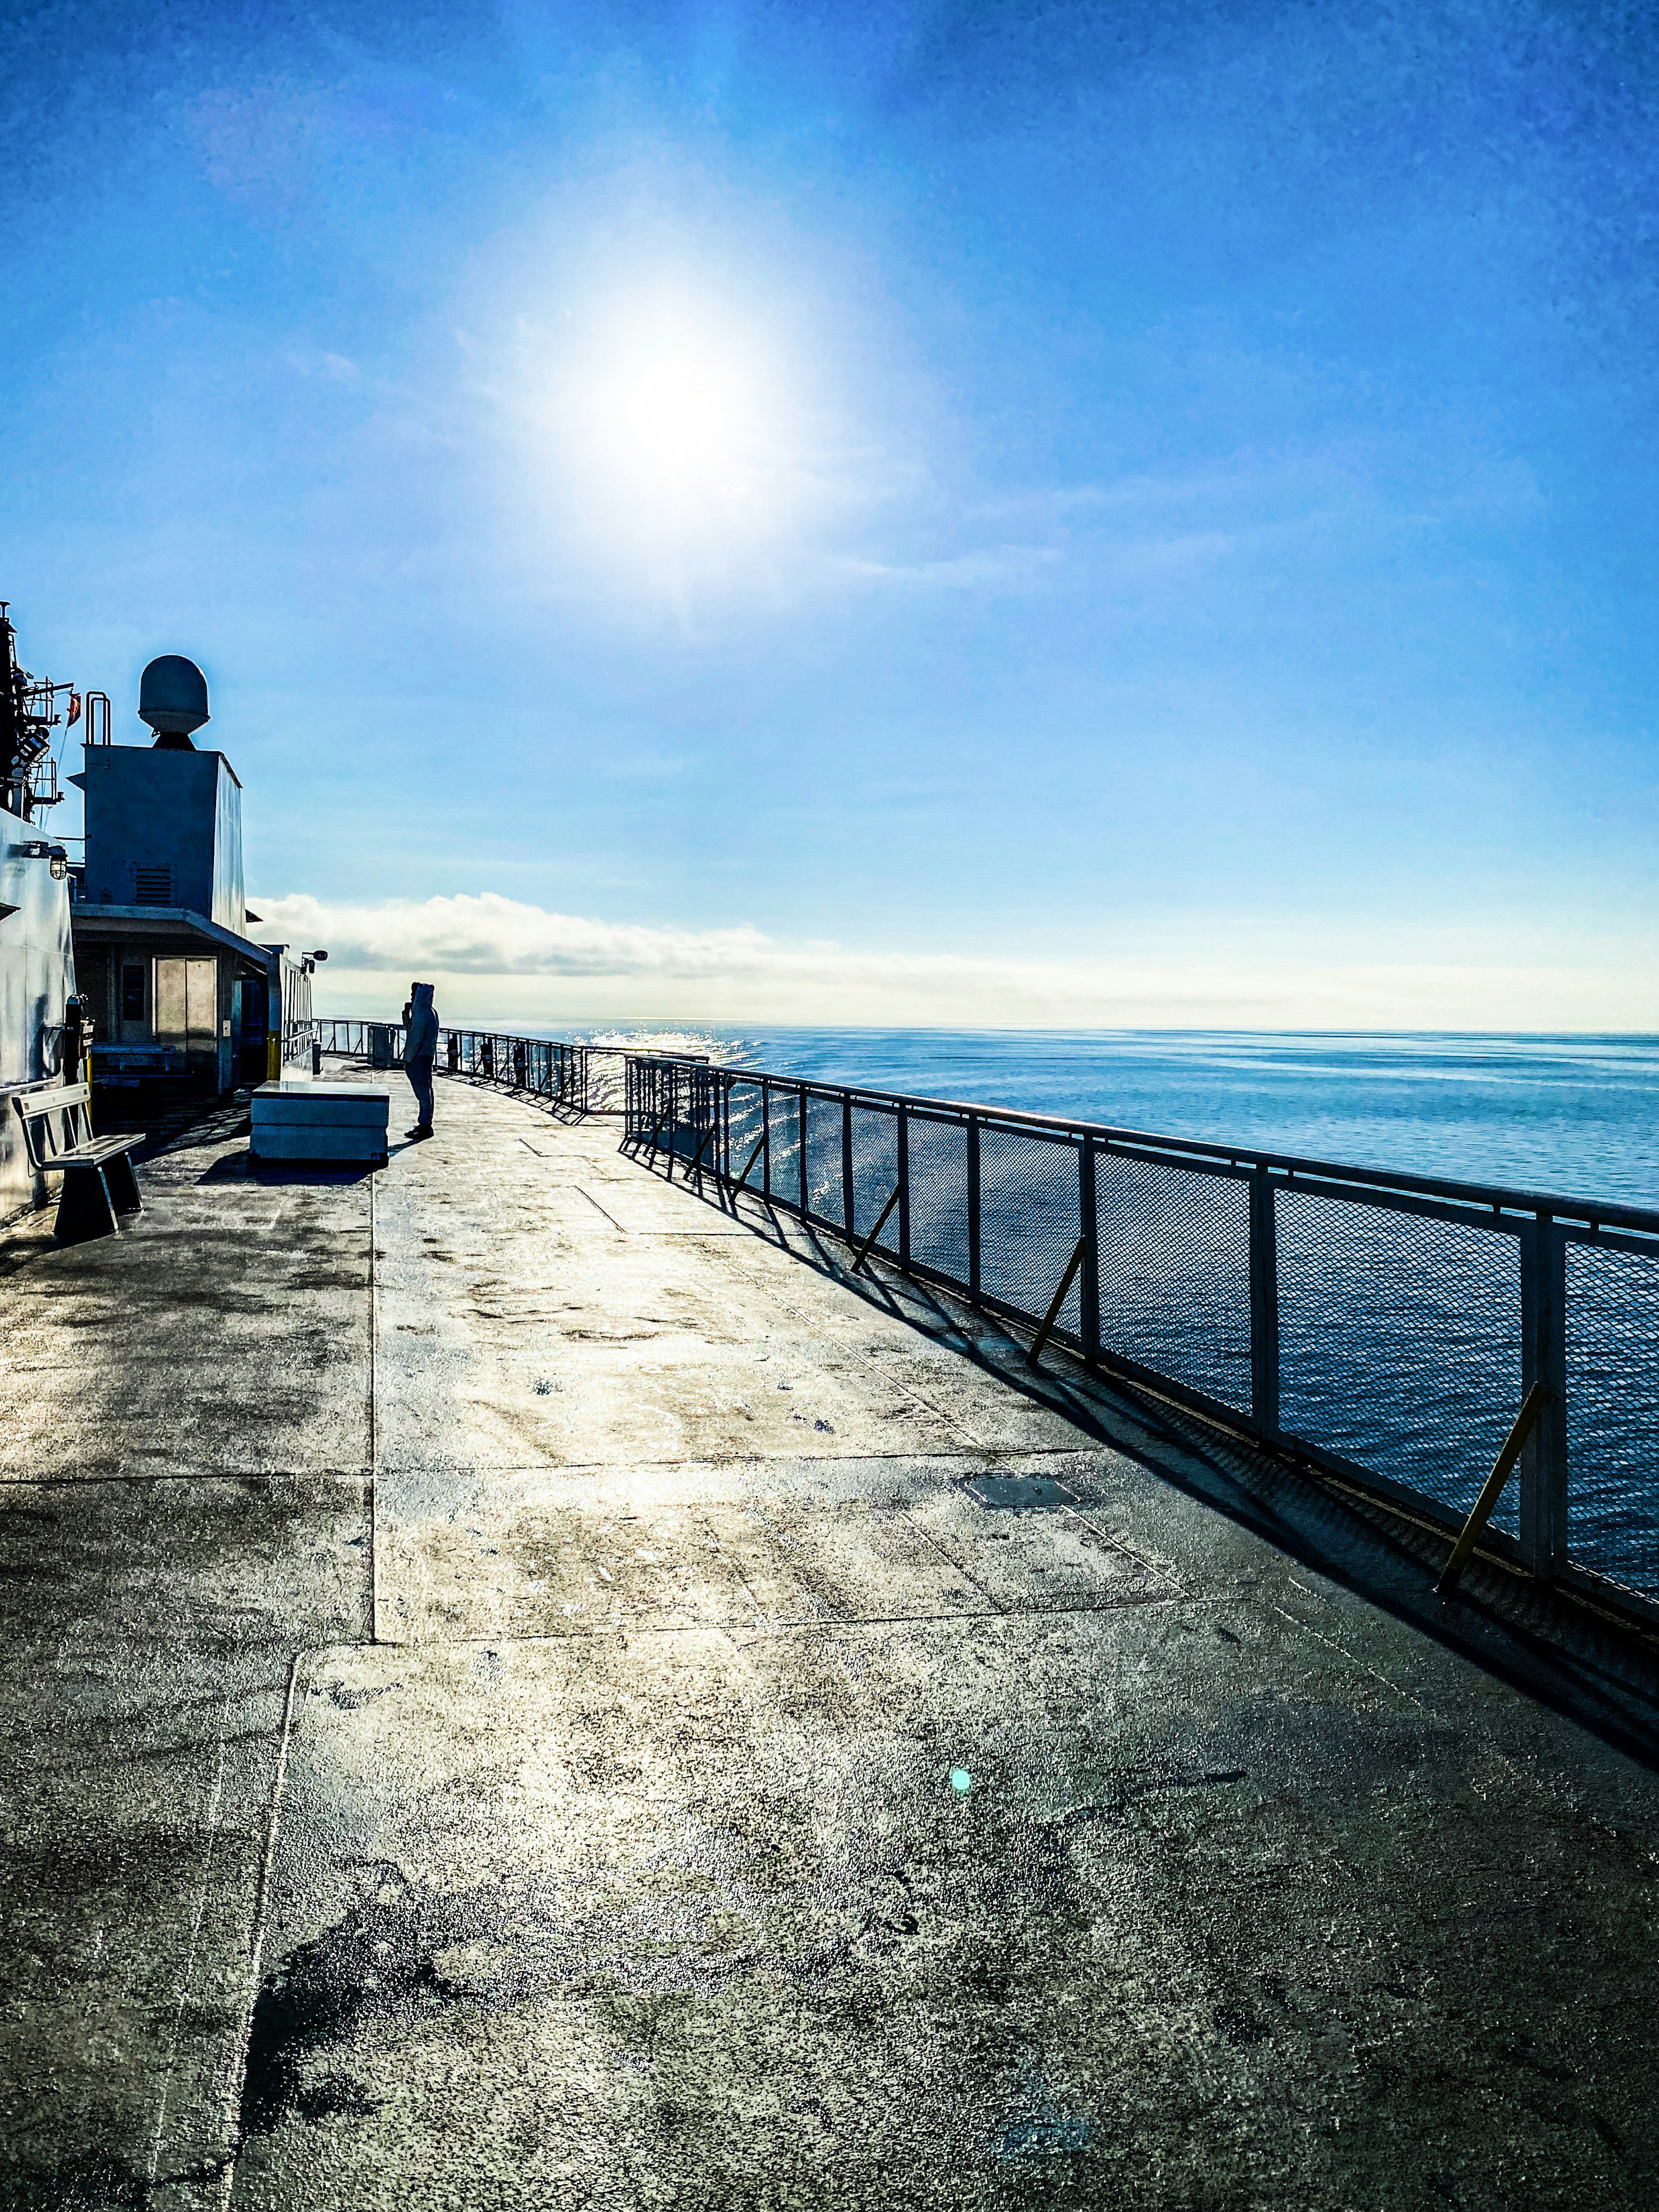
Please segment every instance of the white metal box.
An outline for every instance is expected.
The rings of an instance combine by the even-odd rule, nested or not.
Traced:
[[[252,1094],[252,1127],[249,1156],[252,1161],[385,1164],[388,1155],[389,1090],[380,1086],[307,1081],[272,1081],[259,1086]]]

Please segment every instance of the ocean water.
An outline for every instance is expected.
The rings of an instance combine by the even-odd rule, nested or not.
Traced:
[[[1249,1033],[1214,1031],[1086,1032],[655,1026],[617,1023],[571,1033],[597,1043],[702,1053],[724,1062],[923,1096],[970,1101],[1385,1170],[1659,1206],[1659,1036]]]

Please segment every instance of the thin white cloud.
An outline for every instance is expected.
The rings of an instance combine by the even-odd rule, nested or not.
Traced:
[[[1059,548],[1033,544],[1010,544],[917,563],[883,562],[867,559],[845,559],[833,565],[850,577],[875,583],[929,590],[1027,589],[1035,585],[1063,557]]]
[[[1291,935],[1277,952],[1238,951],[1235,965],[1180,952],[1159,963],[1134,957],[1073,963],[851,949],[831,943],[783,943],[749,927],[695,931],[596,921],[489,893],[365,905],[331,905],[303,895],[254,899],[262,938],[330,950],[319,981],[320,1012],[356,1015],[395,1009],[412,977],[434,980],[446,1019],[544,1026],[609,1015],[715,1021],[987,1027],[1402,1028],[1613,1030],[1654,1027],[1659,1017],[1651,962],[1632,956],[1615,965],[1589,957],[1577,965],[1504,965],[1449,945],[1445,960],[1316,965],[1297,959]]]

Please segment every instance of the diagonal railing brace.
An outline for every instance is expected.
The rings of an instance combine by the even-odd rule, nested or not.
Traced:
[[[898,1202],[901,1187],[896,1184],[876,1221],[860,1247],[850,1272],[855,1274],[863,1267],[883,1228]]]
[[[1086,1239],[1080,1237],[1067,1265],[1027,1356],[1027,1364],[1035,1368],[1038,1364],[1041,1353],[1054,1328],[1066,1296],[1086,1254]]]
[[[1476,1542],[1496,1505],[1534,1425],[1551,1395],[1548,1387],[1540,1380],[1528,1389],[1516,1420],[1497,1458],[1475,1504],[1455,1542],[1434,1593],[1443,1600],[1452,1596]]]
[[[767,1141],[767,1135],[765,1130],[756,1144],[741,1173],[732,1187],[732,1196],[735,1199],[744,1188],[750,1174],[759,1158]]]

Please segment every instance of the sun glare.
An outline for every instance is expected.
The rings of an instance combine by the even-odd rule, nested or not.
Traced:
[[[715,482],[742,465],[744,419],[742,372],[737,364],[684,338],[669,337],[642,346],[635,358],[620,364],[617,383],[599,400],[599,434],[611,459],[637,475],[643,487],[663,482]]]
[[[781,519],[789,471],[787,431],[777,370],[755,337],[677,303],[617,312],[599,322],[574,369],[561,415],[569,462],[605,520],[625,532],[717,537],[768,531]]]

